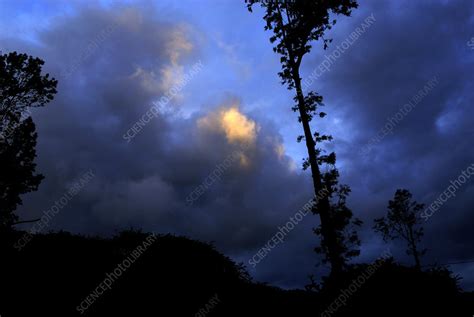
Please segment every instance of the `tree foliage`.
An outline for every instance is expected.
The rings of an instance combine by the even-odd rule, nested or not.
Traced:
[[[420,211],[424,209],[424,205],[412,200],[412,195],[407,189],[398,189],[394,195],[394,199],[389,201],[387,215],[381,218],[375,219],[374,230],[380,233],[385,241],[397,239],[404,240],[407,244],[407,254],[414,257],[416,268],[421,269],[420,257],[427,251],[424,249],[419,251],[419,244],[424,233],[420,218],[416,216]]]
[[[34,123],[30,115],[30,108],[43,106],[55,97],[57,82],[54,78],[50,79],[48,74],[42,76],[42,67],[44,63],[41,59],[14,52],[12,53],[0,55],[0,229],[9,228],[18,222],[18,216],[14,214],[17,206],[23,204],[20,195],[37,190],[44,176],[35,173],[36,168],[35,164],[37,135]]]
[[[25,54],[20,54],[16,52],[0,55],[0,123],[2,128],[6,128],[9,122],[14,121],[18,122],[21,118],[23,114],[28,108],[37,107],[42,107],[53,99],[56,92],[57,80],[49,78],[49,74],[41,75],[43,62],[41,59],[32,57]]]
[[[361,226],[362,222],[359,218],[353,218],[353,212],[346,204],[347,197],[351,191],[350,187],[347,185],[340,185],[335,182],[330,191],[329,197],[331,202],[330,207],[330,212],[332,224],[336,234],[337,241],[336,245],[337,247],[336,251],[345,259],[347,260],[360,254],[360,240],[356,228],[357,227]],[[315,248],[315,251],[323,256],[323,263],[327,263],[330,262],[329,254],[329,247],[326,239],[323,238],[322,227],[321,225],[314,229],[315,234],[321,237],[321,241],[319,246]],[[335,168],[332,172],[338,172]]]
[[[356,0],[327,0],[305,1],[270,1],[246,0],[250,12],[254,4],[260,3],[265,9],[264,19],[266,22],[265,30],[272,30],[274,35],[270,37],[271,43],[275,43],[273,50],[277,53],[281,55],[280,62],[281,60],[282,70],[279,74],[284,84],[287,84],[289,89],[296,88],[294,78],[295,72],[299,69],[303,56],[311,50],[311,41],[323,40],[325,49],[332,40],[325,38],[325,32],[337,23],[335,19],[330,20],[331,14],[338,15],[340,14],[349,16],[352,10],[358,6]]]
[[[0,141],[1,146],[0,151],[0,208],[1,212],[0,219],[0,227],[9,228],[18,221],[18,216],[13,213],[18,205],[22,205],[22,200],[20,196],[22,194],[37,190],[39,185],[44,177],[40,174],[35,174],[36,166],[34,160],[36,156],[36,143],[37,135],[35,131],[35,126],[31,118],[31,116],[21,122],[8,139]]]

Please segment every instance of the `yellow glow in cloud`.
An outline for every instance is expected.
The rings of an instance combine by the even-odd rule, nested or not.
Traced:
[[[245,143],[253,143],[256,138],[256,123],[250,119],[249,119],[243,114],[235,107],[233,107],[222,112],[221,124],[224,131],[229,142],[235,142],[237,141]]]
[[[216,113],[212,113],[198,120],[198,128],[222,132],[225,136],[229,143],[238,143],[251,144],[255,142],[257,134],[257,124],[239,111],[238,107],[234,105],[228,108],[222,108]]]
[[[240,149],[238,154],[240,165],[246,168],[252,164],[249,156],[249,152],[255,143],[257,135],[258,129],[256,122],[250,119],[241,113],[237,105],[233,105],[226,108],[222,108],[202,118],[197,121],[198,128],[216,132],[224,134],[229,144],[238,144],[245,145],[245,148]]]

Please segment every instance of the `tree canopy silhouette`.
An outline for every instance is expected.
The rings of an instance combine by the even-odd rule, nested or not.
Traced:
[[[413,256],[415,261],[415,265],[417,269],[421,269],[420,257],[427,251],[425,250],[420,250],[418,245],[423,235],[423,230],[420,219],[417,215],[424,207],[424,205],[412,200],[412,195],[407,189],[398,189],[394,195],[394,199],[389,201],[387,215],[381,218],[375,219],[374,230],[380,233],[385,241],[397,239],[403,239],[407,244],[407,254]]]
[[[282,70],[278,73],[284,85],[290,90],[295,90],[294,100],[297,104],[291,109],[299,114],[299,121],[302,125],[304,134],[298,137],[298,142],[305,140],[308,154],[308,158],[304,160],[303,169],[311,168],[316,205],[313,212],[319,214],[321,223],[320,227],[315,229],[315,233],[321,236],[321,245],[315,250],[324,254],[326,261],[330,263],[332,274],[340,273],[345,269],[348,258],[359,254],[358,250],[351,247],[360,243],[355,231],[346,230],[349,224],[360,225],[360,220],[352,220],[352,212],[345,206],[346,198],[350,191],[349,186],[338,186],[338,171],[335,167],[336,157],[334,152],[326,155],[322,149],[317,147],[319,143],[332,140],[331,136],[317,132],[313,134],[310,123],[315,116],[322,118],[327,114],[319,110],[323,105],[323,97],[311,90],[305,95],[302,88],[300,73],[300,66],[304,55],[310,52],[312,41],[323,40],[325,50],[331,40],[324,38],[325,32],[335,24],[337,20],[329,20],[332,14],[350,16],[352,10],[358,6],[355,0],[284,1],[268,1],[246,0],[248,8],[252,13],[252,5],[259,3],[265,10],[264,19],[266,23],[265,30],[273,31],[270,41],[274,44],[274,51],[280,55]],[[322,172],[320,167],[324,164],[328,167],[327,172]]]
[[[36,145],[37,135],[34,123],[30,115],[30,108],[43,106],[52,100],[56,92],[57,80],[49,78],[49,74],[41,75],[42,67],[44,63],[41,59],[13,52],[6,54],[0,55],[0,230],[5,230],[18,223],[18,217],[14,212],[18,205],[23,204],[20,195],[36,190],[43,179],[42,175],[35,173],[36,165],[34,161],[36,156]]]

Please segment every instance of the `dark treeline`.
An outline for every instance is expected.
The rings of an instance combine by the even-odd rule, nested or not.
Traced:
[[[56,316],[108,316],[112,315],[149,316],[395,316],[428,316],[442,313],[448,316],[472,316],[474,294],[462,292],[449,271],[443,268],[422,271],[397,264],[389,257],[382,258],[374,263],[355,265],[340,275],[336,287],[329,281],[312,290],[284,290],[264,284],[252,282],[244,268],[218,252],[212,245],[172,235],[152,235],[134,231],[125,231],[111,239],[79,236],[63,232],[36,235],[20,252],[12,246],[26,233],[19,231],[1,235],[2,264],[0,274],[2,292],[0,307],[2,316],[31,316],[35,315]]]

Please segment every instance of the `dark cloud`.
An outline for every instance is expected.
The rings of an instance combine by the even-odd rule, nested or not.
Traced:
[[[179,114],[180,103],[186,103],[186,98],[177,97],[165,105],[166,109],[150,122],[128,143],[122,136],[158,100],[167,93],[166,71],[174,71],[185,74],[200,57],[188,26],[180,23],[173,24],[161,22],[157,13],[133,8],[81,9],[76,14],[56,20],[53,27],[40,35],[41,45],[7,42],[7,50],[15,49],[43,57],[48,71],[60,79],[59,92],[54,102],[34,113],[39,133],[38,156],[39,170],[47,176],[39,191],[26,197],[24,207],[18,212],[25,217],[41,215],[85,172],[91,169],[96,177],[56,216],[49,229],[61,229],[90,234],[110,234],[123,228],[134,227],[161,232],[171,232],[213,242],[224,252],[243,259],[262,245],[287,218],[296,212],[310,198],[310,190],[297,190],[305,180],[295,172],[292,160],[281,151],[282,139],[275,127],[241,111],[239,98],[229,97],[219,100],[187,118]],[[232,108],[240,115],[237,119],[254,125],[252,144],[241,152],[243,156],[233,161],[190,207],[185,199],[234,151],[243,147],[240,141],[230,142],[220,124],[218,114]],[[199,123],[201,119],[218,115],[209,123],[215,127],[200,127]],[[231,128],[239,129],[240,122],[231,122]]]
[[[367,223],[363,233],[364,241],[375,244],[375,237],[369,228],[374,217],[380,216],[385,212],[387,203],[397,188],[409,188],[417,200],[430,204],[465,169],[474,162],[472,118],[474,113],[473,72],[474,53],[467,44],[472,35],[474,21],[472,13],[474,8],[471,1],[370,2],[361,0],[360,7],[351,19],[341,20],[333,34],[334,46],[342,41],[373,12],[376,22],[333,65],[330,72],[323,74],[313,87],[325,96],[326,103],[331,106],[327,112],[339,119],[341,129],[329,124],[329,129],[336,129],[335,149],[341,159],[343,179],[353,187],[351,201],[354,209]],[[430,250],[425,261],[442,263],[474,258],[471,247],[474,242],[474,234],[465,224],[473,222],[472,209],[474,205],[472,200],[473,182],[472,178],[457,191],[457,197],[446,202],[440,211],[426,222],[426,245]],[[367,155],[360,155],[360,148],[370,142],[391,118],[435,75],[439,82],[394,128],[392,133],[373,145]],[[331,53],[331,46],[325,53],[314,53],[305,66],[308,74],[321,62],[322,54]],[[367,256],[374,256],[380,251],[363,248]],[[472,275],[466,279],[472,280]]]

